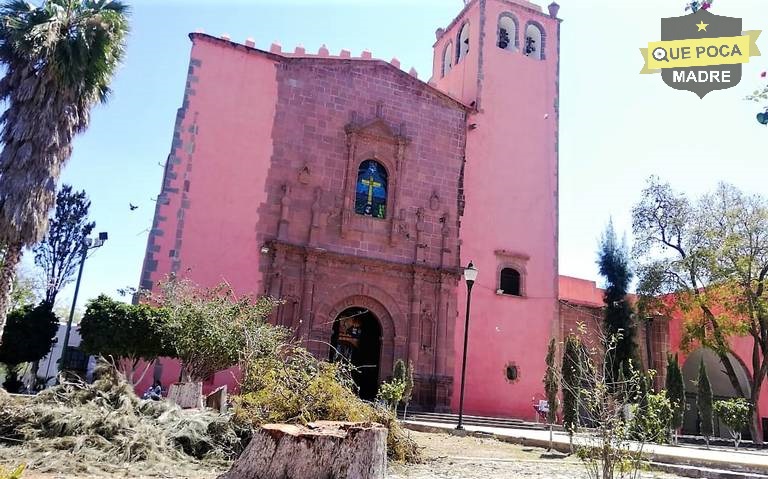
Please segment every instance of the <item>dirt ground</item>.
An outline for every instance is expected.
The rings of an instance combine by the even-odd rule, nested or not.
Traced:
[[[390,464],[388,478],[393,479],[505,479],[513,478],[538,479],[587,479],[583,468],[577,458],[555,459],[541,459],[543,449],[527,448],[498,441],[490,438],[458,437],[441,434],[411,432],[412,436],[424,450],[425,462],[417,465]],[[143,474],[134,467],[110,464],[111,473],[84,473],[78,474],[46,473],[30,470],[24,474],[23,479],[134,479],[145,478],[192,479],[214,479],[225,470],[217,467],[206,467],[202,465],[186,464],[182,470],[178,467],[169,467],[164,470],[156,470],[149,474]],[[44,463],[44,457],[19,457],[17,448],[0,448],[0,464],[7,465],[22,462]],[[643,474],[642,478],[676,479],[675,475],[648,472]]]

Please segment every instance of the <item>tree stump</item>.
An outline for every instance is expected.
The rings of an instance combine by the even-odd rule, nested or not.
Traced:
[[[207,408],[210,408],[222,413],[226,412],[227,404],[227,387],[228,386],[224,385],[216,389],[206,396],[205,404]]]
[[[265,425],[255,431],[252,441],[234,464],[231,470],[217,479],[384,479],[386,472],[386,447],[387,429],[379,424],[320,421],[303,426],[280,424]]]
[[[202,382],[184,382],[182,383],[175,383],[170,386],[167,398],[183,409],[188,409],[192,408],[197,409],[202,409],[203,407]]]

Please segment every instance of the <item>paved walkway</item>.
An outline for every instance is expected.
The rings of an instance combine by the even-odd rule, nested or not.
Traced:
[[[644,449],[650,461],[667,464],[675,464],[768,475],[768,452],[758,451],[738,451],[719,448],[707,449],[703,447],[689,445],[681,446],[669,446],[650,444],[645,444]],[[547,447],[549,440],[549,431],[493,427],[475,426],[464,426],[467,431],[486,433],[496,435],[499,439],[522,444],[540,447]],[[408,425],[412,425],[414,429],[449,431],[454,430],[455,426],[447,424],[413,421],[404,421]],[[569,450],[569,436],[565,433],[555,431],[554,436],[555,449],[565,452]],[[577,435],[573,441],[577,443],[585,441]]]

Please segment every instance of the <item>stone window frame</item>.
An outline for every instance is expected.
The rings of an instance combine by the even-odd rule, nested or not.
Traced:
[[[470,21],[464,21],[458,31],[456,38],[456,61],[454,62],[454,66],[457,65],[469,55],[471,48],[471,43],[470,36],[471,32],[470,27]],[[462,45],[461,38],[464,32],[465,28],[467,29],[467,40],[469,40],[466,52],[462,56]]]
[[[496,44],[497,48],[501,49],[505,51],[514,52],[520,52],[520,30],[519,26],[520,24],[517,18],[513,13],[509,12],[502,12],[499,16],[497,22],[497,39]],[[514,25],[515,30],[514,35],[514,39],[512,39],[512,48],[502,48],[498,46],[501,30],[501,22],[502,18],[510,18]]]
[[[497,286],[496,294],[503,297],[525,299],[527,296],[527,264],[530,258],[529,256],[521,253],[504,250],[496,250],[495,253],[499,259],[496,272]],[[501,292],[500,283],[502,269],[510,268],[516,270],[520,276],[520,282],[519,295],[507,294]]]
[[[541,40],[541,44],[537,46],[538,58],[530,55],[526,55],[524,51],[525,46],[522,47],[521,50],[526,57],[531,58],[538,61],[542,61],[546,60],[546,51],[547,37],[546,30],[541,23],[534,20],[528,20],[525,25],[525,29],[523,32],[523,38],[527,39],[528,28],[532,26],[538,29],[540,33]]]
[[[411,141],[401,134],[403,125],[396,131],[378,116],[372,120],[358,124],[354,114],[352,122],[346,126],[348,153],[344,192],[344,206],[342,215],[341,234],[344,238],[350,229],[369,230],[371,225],[380,224],[386,225],[391,244],[395,242],[395,229],[400,185],[405,158],[405,148]],[[355,210],[356,186],[360,164],[367,160],[375,160],[384,167],[388,177],[388,186],[385,218],[359,215]]]

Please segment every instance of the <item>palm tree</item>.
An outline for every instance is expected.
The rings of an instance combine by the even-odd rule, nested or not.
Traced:
[[[0,154],[0,243],[5,247],[0,272],[0,335],[8,312],[10,289],[24,248],[40,240],[46,231],[48,213],[54,203],[57,184],[61,170],[71,155],[73,136],[88,129],[91,107],[107,100],[110,82],[123,56],[128,28],[128,7],[117,0],[45,0],[38,6],[19,0],[8,0],[0,6],[0,59],[5,75],[0,81],[0,100],[5,101],[7,108],[0,118],[0,139],[3,148]]]

